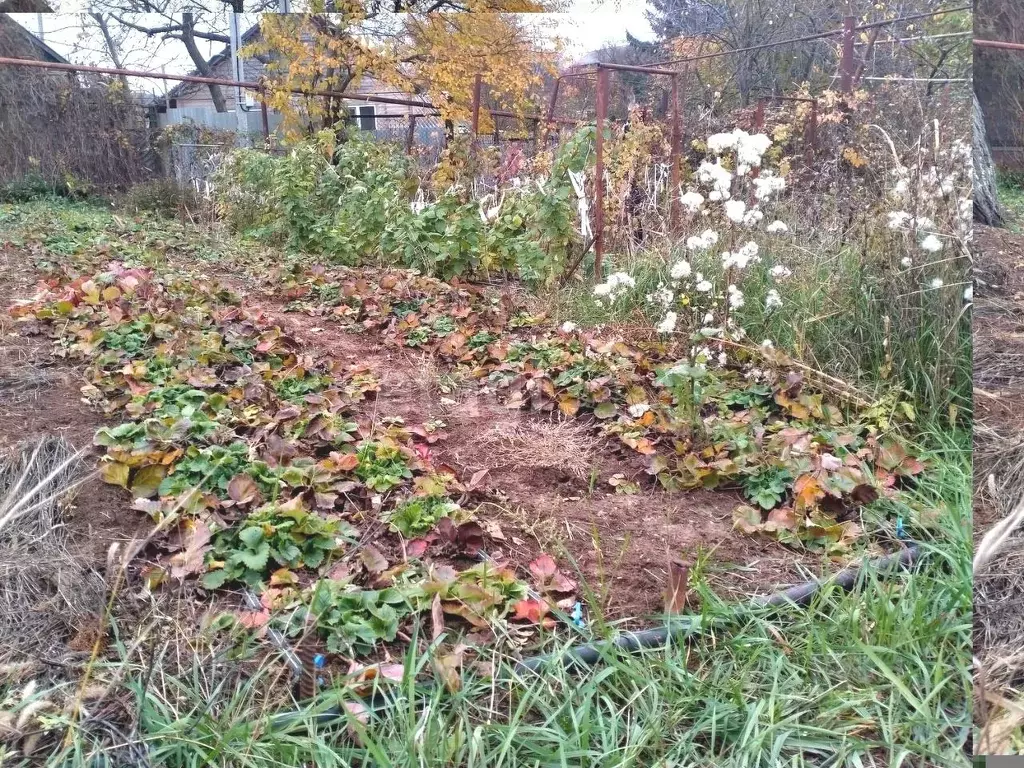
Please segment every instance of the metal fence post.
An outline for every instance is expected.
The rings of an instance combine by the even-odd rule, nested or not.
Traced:
[[[479,118],[481,95],[482,79],[481,74],[475,74],[472,99],[471,137],[470,154],[475,157],[477,149],[477,140],[479,125]]]
[[[805,139],[806,148],[805,151],[806,161],[808,165],[812,165],[817,148],[817,129],[818,107],[816,98],[811,104],[810,112]]]
[[[840,64],[840,90],[847,94],[852,93],[855,70],[854,54],[855,32],[856,20],[854,16],[846,16],[844,19],[842,41],[842,54]]]
[[[596,160],[594,189],[595,193],[595,208],[594,247],[595,251],[594,272],[596,281],[603,281],[604,225],[604,145],[604,131],[607,113],[608,85],[608,79],[609,71],[598,64],[597,77],[596,114],[596,137],[595,148]]]
[[[679,74],[672,75],[671,88],[672,118],[670,156],[671,189],[670,194],[670,223],[673,227],[677,226],[680,203],[680,153],[681,131],[681,111],[679,85]]]
[[[265,140],[269,140],[270,135],[268,110],[266,102],[266,95],[264,91],[261,95],[261,117],[263,133]]]
[[[405,146],[406,154],[411,156],[413,148],[415,136],[416,116],[415,114],[408,114],[408,122]]]
[[[549,103],[547,113],[547,121],[550,123],[553,119],[558,96],[561,79],[561,77],[556,77],[552,94]]]

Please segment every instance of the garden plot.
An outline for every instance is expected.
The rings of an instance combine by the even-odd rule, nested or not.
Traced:
[[[235,621],[260,634],[270,625],[297,639],[312,630],[318,647],[343,659],[378,657],[422,620],[468,635],[470,646],[520,647],[563,620],[587,627],[612,619],[688,609],[680,599],[664,604],[670,560],[688,559],[696,594],[709,587],[743,595],[800,579],[800,564],[817,571],[824,553],[841,562],[871,543],[857,523],[862,506],[896,496],[924,467],[896,437],[879,437],[878,414],[862,413],[773,350],[761,350],[765,375],[755,380],[725,368],[693,397],[694,378],[675,369],[679,351],[663,339],[555,325],[512,293],[395,270],[359,270],[298,261],[286,269],[270,269],[281,255],[159,220],[138,221],[85,207],[53,208],[48,204],[8,212],[7,252],[34,262],[44,278],[35,289],[20,287],[5,342],[28,345],[41,360],[51,341],[64,381],[46,389],[50,411],[82,414],[69,436],[80,446],[94,429],[104,494],[88,508],[109,515],[111,526],[95,530],[90,511],[72,519],[72,530],[96,549],[143,526],[156,534],[134,562],[133,583],[143,588],[259,593],[262,608],[234,610]],[[60,428],[42,411],[6,439]],[[222,283],[206,273],[227,271]]]

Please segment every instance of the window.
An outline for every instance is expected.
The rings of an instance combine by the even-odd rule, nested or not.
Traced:
[[[370,106],[348,107],[347,110],[351,120],[363,131],[376,131],[376,120],[375,107],[371,105]]]

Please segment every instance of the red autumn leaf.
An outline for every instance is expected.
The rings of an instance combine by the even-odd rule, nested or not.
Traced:
[[[406,554],[410,557],[422,557],[429,545],[429,542],[425,539],[420,538],[409,541],[406,545]]]
[[[527,598],[517,602],[514,607],[514,614],[513,619],[527,621],[534,624],[539,624],[550,610],[548,604],[543,600],[532,598]]]
[[[530,563],[528,568],[538,583],[544,584],[557,573],[558,569],[554,560],[548,554],[542,554]]]
[[[359,464],[358,456],[354,453],[346,453],[332,452],[329,457],[335,470],[341,472],[354,470]]]
[[[270,615],[269,611],[264,610],[260,611],[239,611],[236,615],[239,624],[249,629],[258,629],[266,625],[270,619]]]

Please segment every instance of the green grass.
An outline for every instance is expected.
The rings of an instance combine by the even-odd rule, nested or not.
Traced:
[[[1024,174],[1017,172],[999,172],[997,178],[997,195],[999,202],[1003,207],[1006,215],[1008,228],[1017,233],[1021,233],[1024,223]]]
[[[944,252],[927,261],[921,251],[911,253],[916,263],[909,269],[899,263],[908,252],[902,239],[892,236],[883,225],[834,250],[819,244],[814,250],[798,246],[796,239],[759,237],[762,263],[747,268],[737,281],[745,296],[744,307],[734,314],[753,345],[767,339],[812,367],[850,383],[873,397],[882,398],[886,393],[914,404],[923,421],[945,419],[964,425],[962,418],[970,410],[972,387],[970,313],[962,295],[969,283],[967,260]],[[611,253],[605,273],[623,269],[636,280],[636,288],[609,307],[595,302],[589,283],[575,283],[550,295],[551,313],[559,322],[569,319],[584,325],[623,323],[652,330],[664,312],[644,299],[667,279],[668,265],[683,257],[691,261],[694,271],[720,276],[721,266],[710,262],[719,256],[693,257],[680,248],[658,244],[643,252],[625,258]],[[773,287],[780,291],[784,307],[765,312],[765,295]],[[792,269],[793,275],[782,281],[771,281],[768,270],[777,263]],[[932,288],[931,281],[941,279],[942,287]]]
[[[327,690],[316,704],[306,706],[290,727],[274,729],[272,700],[288,685],[282,664],[271,661],[245,671],[223,653],[193,652],[170,643],[134,655],[123,652],[134,638],[122,638],[123,661],[104,662],[95,672],[97,681],[121,676],[112,698],[125,701],[136,727],[122,726],[121,738],[95,726],[72,725],[67,746],[49,756],[48,766],[113,765],[114,745],[126,740],[145,750],[152,766],[350,766],[673,766],[677,765],[772,766],[968,765],[969,738],[971,574],[969,438],[936,432],[926,458],[932,468],[912,498],[895,511],[914,522],[924,510],[944,508],[932,528],[910,526],[927,553],[918,571],[885,581],[868,574],[858,592],[824,589],[807,609],[794,607],[731,619],[732,608],[698,582],[705,632],[686,645],[670,646],[638,655],[610,654],[595,668],[577,676],[555,665],[542,674],[518,678],[505,667],[493,681],[464,672],[462,689],[455,693],[416,682],[413,672],[386,690],[386,705],[372,714],[365,725],[355,721],[315,726],[314,715],[351,692]],[[429,671],[429,656],[411,650],[405,660],[407,671]],[[172,674],[171,658],[184,665]]]

